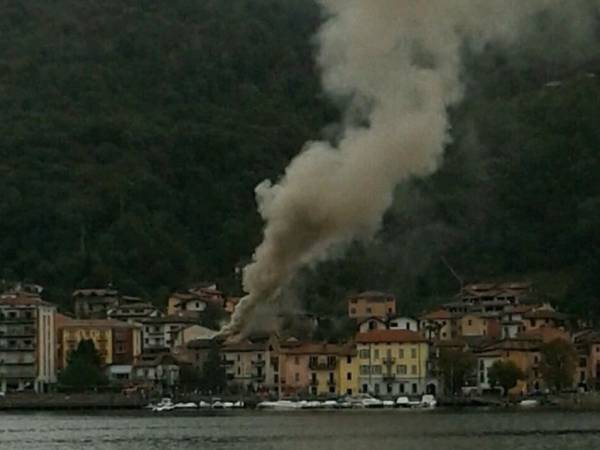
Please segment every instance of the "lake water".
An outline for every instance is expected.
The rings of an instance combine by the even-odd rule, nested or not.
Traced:
[[[480,411],[458,412],[453,411],[355,410],[349,411],[311,412],[225,412],[214,415],[153,415],[149,413],[82,414],[46,413],[0,414],[0,450],[48,449],[116,449],[137,450],[141,449],[264,450],[389,450],[393,449],[418,450],[476,450],[600,449],[600,412],[527,411],[515,412]]]

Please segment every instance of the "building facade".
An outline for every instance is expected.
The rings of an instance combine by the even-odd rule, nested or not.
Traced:
[[[2,392],[32,390],[39,392],[47,392],[56,381],[55,353],[56,353],[54,320],[56,312],[55,306],[43,301],[35,294],[17,291],[4,293],[0,298],[0,380]]]
[[[348,297],[348,316],[353,319],[362,320],[372,317],[376,317],[384,319],[396,315],[396,299],[392,294],[372,291],[370,291]]]
[[[119,306],[119,294],[117,290],[109,288],[103,289],[83,289],[75,290],[72,295],[74,303],[74,310],[76,318],[81,319],[106,319],[108,315],[108,311]]]
[[[423,336],[416,332],[405,330],[377,330],[358,334],[356,340],[359,370],[359,383],[361,391],[379,396],[415,395],[425,393],[428,385],[431,381],[428,371],[429,347]]]

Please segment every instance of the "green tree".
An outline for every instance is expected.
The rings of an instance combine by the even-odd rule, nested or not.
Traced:
[[[202,369],[200,386],[204,392],[219,393],[223,391],[227,385],[226,372],[221,359],[218,342],[213,341],[205,362]]]
[[[93,340],[81,340],[78,345],[77,348],[68,355],[67,366],[59,375],[59,383],[70,390],[77,391],[82,391],[94,389],[107,384],[107,379],[102,370],[102,357],[96,349]]]
[[[476,367],[476,360],[474,356],[471,352],[451,349],[442,349],[438,361],[438,369],[442,377],[446,392],[453,394],[457,394],[461,392],[461,388],[464,386]]]
[[[496,386],[502,387],[504,395],[508,395],[509,391],[517,385],[518,380],[521,380],[525,378],[525,374],[521,370],[513,361],[507,360],[506,361],[498,360],[491,367],[488,373],[490,384],[495,387]]]
[[[577,361],[577,352],[573,345],[569,342],[563,339],[556,339],[543,345],[541,350],[542,358],[540,369],[544,380],[549,387],[554,391],[559,392],[563,389],[572,386],[575,374]]]

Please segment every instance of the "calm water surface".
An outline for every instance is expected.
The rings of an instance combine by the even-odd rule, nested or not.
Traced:
[[[174,416],[131,413],[84,415],[54,413],[24,414],[0,414],[0,450],[43,449],[119,449],[134,450],[145,449],[260,450],[317,449],[340,450],[384,450],[395,449],[418,450],[476,450],[600,449],[600,413],[590,412],[533,411],[529,412],[487,412],[481,411],[459,412],[438,410],[434,412],[392,411],[368,411],[301,412],[277,413],[258,412],[224,413],[209,416],[193,415]]]

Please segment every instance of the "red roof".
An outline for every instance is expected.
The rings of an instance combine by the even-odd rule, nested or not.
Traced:
[[[450,312],[444,309],[440,309],[426,314],[422,316],[421,317],[422,320],[447,320],[452,318],[453,314]]]
[[[356,343],[384,343],[388,342],[390,343],[413,342],[426,342],[425,338],[417,332],[406,330],[374,330],[367,332],[357,334]]]

